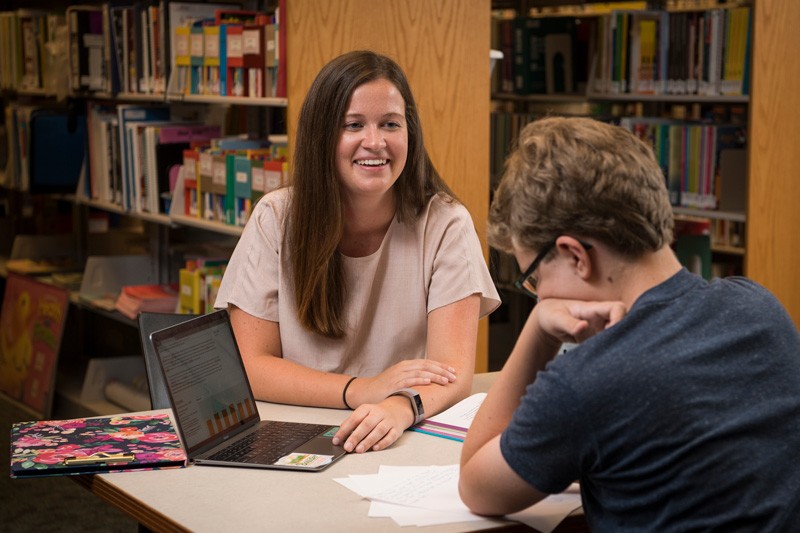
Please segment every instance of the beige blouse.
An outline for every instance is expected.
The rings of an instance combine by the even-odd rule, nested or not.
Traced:
[[[290,253],[284,239],[286,209],[291,189],[285,188],[267,194],[257,203],[229,262],[215,304],[218,309],[232,304],[254,316],[279,323],[283,358],[323,371],[366,377],[373,376],[401,360],[426,357],[427,313],[475,294],[481,295],[480,315],[485,317],[500,304],[499,296],[488,271],[471,217],[463,205],[445,200],[438,196],[431,199],[413,227],[393,220],[378,251],[367,257],[343,257],[349,293],[346,314],[346,335],[340,339],[328,338],[304,329],[299,322],[286,257]]]

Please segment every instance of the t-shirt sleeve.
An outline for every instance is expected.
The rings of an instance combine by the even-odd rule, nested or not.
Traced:
[[[266,195],[256,204],[251,217],[244,229],[227,266],[214,304],[214,308],[225,308],[231,304],[254,316],[272,321],[279,321],[278,312],[280,257],[280,248],[282,236],[282,203],[276,200],[275,195]]]
[[[500,298],[489,272],[476,231],[468,211],[459,204],[452,203],[441,205],[430,212],[429,217],[436,217],[436,221],[430,219],[426,231],[426,252],[434,253],[428,296],[428,313],[435,309],[448,305],[474,294],[481,296],[480,317],[489,314],[499,306]]]
[[[535,383],[529,386],[509,425],[501,435],[500,448],[504,459],[515,472],[541,492],[552,494],[563,492],[571,483],[579,478],[581,461],[587,445],[585,425],[575,407],[578,395],[553,372],[539,372]]]

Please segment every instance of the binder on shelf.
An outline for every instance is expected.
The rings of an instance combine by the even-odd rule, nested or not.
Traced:
[[[228,96],[245,96],[247,84],[246,74],[243,61],[243,26],[240,24],[226,24],[226,91]]]
[[[52,421],[34,421],[13,423],[11,430],[11,478],[29,478],[46,476],[117,472],[182,467],[186,465],[186,454],[168,414],[164,413],[149,414],[148,413]]]
[[[248,97],[259,98],[274,95],[273,84],[274,79],[273,68],[275,63],[274,48],[274,26],[269,23],[269,17],[264,14],[258,14],[252,22],[246,22],[243,27],[242,40],[243,63],[247,82],[246,92]],[[267,40],[272,38],[272,57],[269,56]]]
[[[203,86],[202,94],[211,95],[216,95],[225,94],[220,91],[221,76],[220,71],[221,67],[220,54],[220,37],[225,35],[221,30],[220,26],[212,25],[203,25],[204,45],[203,68],[202,82]]]
[[[191,26],[189,31],[190,47],[190,94],[204,94],[203,70],[203,66],[205,50],[205,45],[204,41],[205,37],[202,25],[196,24]]]
[[[172,38],[168,44],[170,72],[169,92],[184,94],[201,94],[203,89],[199,85],[204,49],[202,33],[202,21],[213,21],[216,10],[232,6],[238,8],[240,4],[230,4],[195,2],[188,2],[169,0],[166,4],[166,12],[161,12],[165,17],[165,33]],[[178,59],[182,51],[178,48],[183,46],[179,39],[183,37],[176,36],[176,32],[180,34],[189,33],[187,52],[190,64],[198,67],[196,78],[186,74],[179,70]],[[179,90],[179,77],[195,81],[194,86],[191,82],[187,83],[188,89],[184,92]],[[193,30],[196,26],[197,30]]]
[[[228,216],[228,223],[235,225],[244,226],[248,218],[252,206],[251,202],[252,186],[251,168],[252,164],[250,156],[246,155],[228,155],[229,171],[228,180],[233,186],[228,195],[231,199],[229,203],[230,209]]]
[[[192,90],[192,77],[191,73],[192,63],[192,57],[190,43],[191,27],[186,25],[175,27],[172,41],[174,48],[174,58],[171,77],[172,77],[173,84],[169,86],[169,93],[187,94],[191,94]]]
[[[202,218],[200,191],[198,187],[199,183],[198,175],[199,169],[199,152],[193,149],[183,150],[183,164],[180,171],[179,178],[179,183],[175,185],[178,192],[182,186],[183,196],[183,209],[181,213],[187,216]],[[172,202],[172,206],[171,213],[176,212],[178,198],[174,196]]]

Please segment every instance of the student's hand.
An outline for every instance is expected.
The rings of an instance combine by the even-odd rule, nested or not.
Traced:
[[[557,299],[553,298],[540,301],[534,309],[540,330],[546,334],[554,338],[557,342],[580,343],[619,322],[627,314],[627,309],[623,303],[618,301],[609,301],[599,302]]]
[[[418,359],[401,361],[374,377],[368,378],[357,378],[347,390],[347,403],[353,407],[368,403],[378,403],[400,389],[433,384],[446,385],[455,381],[456,377],[454,368],[434,360]]]
[[[414,418],[409,401],[406,397],[394,396],[385,399],[377,404],[362,404],[341,424],[339,429],[333,438],[333,445],[342,445],[347,452],[361,453],[372,450],[377,451],[384,449],[394,443],[413,422]]]

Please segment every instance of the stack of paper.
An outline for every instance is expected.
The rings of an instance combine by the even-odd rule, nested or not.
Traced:
[[[433,466],[415,466],[403,467],[382,465],[376,475],[352,475],[347,478],[336,478],[337,482],[371,501],[369,517],[390,517],[400,526],[424,526],[462,522],[483,522],[488,526],[493,524],[500,525],[508,521],[482,517],[471,513],[461,500],[458,493],[459,465]],[[549,532],[569,514],[581,506],[580,494],[572,489],[564,494],[551,496],[524,511],[507,517],[513,520],[522,522],[542,532]]]
[[[476,414],[487,393],[476,393],[461,401],[445,411],[439,414],[429,418],[417,425],[411,428],[412,430],[440,437],[463,442],[467,432]]]

